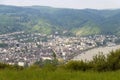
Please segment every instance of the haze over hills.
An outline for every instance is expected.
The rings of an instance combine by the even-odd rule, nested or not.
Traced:
[[[120,35],[120,9],[112,10],[104,10],[86,9],[80,9],[82,10],[76,9],[72,9],[56,8],[41,6],[34,6],[22,7],[10,6],[0,5],[0,33],[6,33],[18,31],[23,31],[23,30],[31,32],[39,32],[47,34],[50,34],[56,32],[56,31],[60,33],[61,35],[64,31],[68,31],[66,32],[69,33],[76,35],[85,35],[102,34],[115,34]]]

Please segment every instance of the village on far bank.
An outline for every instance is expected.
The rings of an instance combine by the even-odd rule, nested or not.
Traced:
[[[41,61],[48,60],[53,60],[54,58],[53,53],[55,54],[58,61],[67,61],[73,59],[73,57],[74,57],[80,54],[84,51],[98,47],[108,46],[109,47],[117,45],[120,43],[120,37],[119,37],[115,35],[95,35],[83,37],[77,36],[62,36],[57,34],[57,31],[56,34],[49,35],[38,33],[26,33],[23,31],[20,32],[16,32],[7,34],[4,34],[0,35],[0,62],[5,63],[12,65],[27,66],[25,65],[29,66],[33,64],[38,61],[43,60]]]

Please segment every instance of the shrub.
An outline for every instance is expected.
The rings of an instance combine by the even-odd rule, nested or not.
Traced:
[[[2,63],[0,63],[0,69],[11,69],[16,70],[20,70],[25,69],[23,67],[16,65],[10,65]]]
[[[119,49],[115,51],[111,51],[109,55],[105,56],[105,55],[102,54],[104,53],[100,53],[100,54],[93,57],[93,60],[88,62],[84,61],[71,61],[66,64],[65,63],[65,67],[66,69],[75,70],[79,70],[84,71],[88,70],[103,71],[108,71],[119,70],[120,68],[120,49]]]
[[[92,61],[88,63],[90,64],[88,65],[91,65],[93,70],[102,71],[106,71],[107,69],[107,64],[106,66],[107,60],[107,59],[104,54],[103,56],[103,53],[99,53],[99,55],[94,56]]]
[[[107,60],[108,70],[116,70],[120,69],[120,49],[119,49],[115,51],[111,51],[109,55],[107,56]]]
[[[87,62],[79,61],[71,61],[69,62],[65,65],[66,70],[67,69],[74,70],[78,70],[85,71],[89,69],[89,66]]]
[[[58,63],[58,60],[56,59],[52,60],[50,60],[38,61],[33,64],[37,66],[38,66],[44,70],[47,71],[55,71],[57,67]]]
[[[0,63],[0,69],[4,69],[9,66],[9,65],[2,63]]]

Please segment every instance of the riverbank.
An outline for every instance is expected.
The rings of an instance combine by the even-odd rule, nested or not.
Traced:
[[[86,51],[85,51],[78,55],[73,58],[72,60],[81,60],[85,61],[85,60],[89,61],[93,59],[93,55],[94,56],[102,52],[104,55],[110,54],[108,53],[111,52],[113,49],[113,51],[120,48],[120,45],[114,45],[116,46],[112,46],[108,47],[110,46],[103,47],[99,47]]]

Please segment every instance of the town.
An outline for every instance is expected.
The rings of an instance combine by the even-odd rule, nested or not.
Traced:
[[[27,66],[25,65],[29,66],[33,64],[37,61],[43,60],[53,60],[54,58],[53,54],[54,52],[58,61],[67,61],[71,59],[75,56],[79,54],[81,54],[81,52],[97,47],[104,46],[112,46],[116,45],[120,43],[120,37],[119,37],[115,35],[95,35],[83,37],[77,36],[70,36],[72,37],[58,35],[56,34],[49,35],[38,33],[26,33],[23,31],[19,32],[17,32],[6,34],[4,34],[0,35],[0,62],[6,63],[12,65]]]

